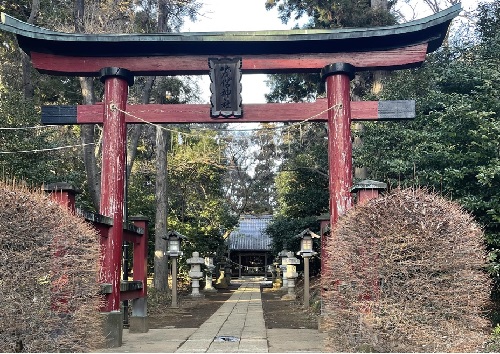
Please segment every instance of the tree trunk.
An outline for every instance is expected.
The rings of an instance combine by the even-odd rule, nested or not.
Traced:
[[[90,196],[95,209],[99,212],[100,204],[100,171],[97,162],[97,152],[100,148],[94,145],[96,140],[95,133],[95,126],[92,124],[81,125],[80,136],[83,146],[83,158]],[[79,78],[82,95],[82,103],[89,105],[94,104],[96,100],[95,98],[93,80],[92,78],[81,77]],[[74,28],[76,33],[84,33],[85,31],[84,15],[85,5],[84,0],[76,0],[74,8]]]
[[[97,152],[100,148],[94,145],[96,141],[95,132],[95,128],[93,124],[86,124],[81,125],[80,136],[83,146],[83,158],[90,196],[95,209],[99,212],[100,205],[101,185],[100,187],[101,176],[99,167],[97,161]],[[95,102],[94,87],[92,78],[79,77],[82,92],[83,104],[94,104]]]
[[[154,269],[154,285],[157,290],[162,291],[168,291],[168,263],[165,255],[167,242],[164,238],[167,233],[167,148],[167,144],[169,133],[157,126],[156,131],[156,202],[157,204],[155,222],[155,246]]]
[[[138,142],[140,137],[143,130],[143,124],[132,124],[129,130],[129,145],[127,151],[127,180],[126,178],[127,187],[128,189],[128,183],[137,151]],[[155,80],[155,76],[151,76],[146,79],[146,81],[141,100],[142,104],[148,104],[150,100],[152,88]]]
[[[167,232],[167,210],[168,206],[167,195],[167,143],[169,136],[168,132],[158,127],[156,129],[156,204],[155,233],[155,248],[154,271],[154,285],[157,290],[162,291],[168,291],[168,261],[165,255],[167,242],[163,239]],[[168,0],[158,0],[158,5],[157,32],[165,32],[167,28],[168,10]]]
[[[26,100],[32,100],[34,97],[34,88],[32,74],[32,68],[31,61],[28,55],[20,49],[21,55],[22,74],[23,90],[23,95]],[[26,23],[34,24],[37,16],[40,9],[40,0],[33,0],[30,15]]]

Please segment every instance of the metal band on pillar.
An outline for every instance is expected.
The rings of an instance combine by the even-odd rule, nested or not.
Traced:
[[[127,69],[112,67],[100,69],[100,79],[104,84],[103,144],[102,155],[101,188],[100,213],[113,219],[113,225],[103,246],[102,282],[111,284],[112,292],[106,300],[103,311],[108,312],[120,311],[120,277],[123,235],[123,211],[124,203],[126,144],[126,131],[125,112],[128,95],[128,86],[133,84],[134,78],[131,72]]]
[[[336,223],[340,215],[350,208],[352,203],[350,189],[352,186],[352,149],[350,125],[351,119],[350,82],[354,77],[355,73],[355,67],[347,63],[334,63],[324,67],[321,71],[321,78],[326,81],[326,87],[328,106],[328,148],[329,170],[330,218],[331,230]],[[323,274],[328,271],[326,249],[328,235],[322,236],[321,259],[322,270]]]
[[[110,77],[119,78],[120,78],[126,81],[128,85],[128,86],[132,86],[134,83],[134,77],[131,71],[128,70],[123,68],[115,67],[105,67],[107,68],[103,68],[99,71],[100,81],[105,84],[106,78]]]

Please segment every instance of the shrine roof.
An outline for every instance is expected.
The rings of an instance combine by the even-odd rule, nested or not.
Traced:
[[[270,250],[271,244],[271,237],[264,231],[272,219],[272,215],[263,215],[259,216],[249,215],[241,215],[239,221],[239,226],[228,236],[228,245],[230,250],[245,251],[266,251]]]
[[[215,56],[234,55],[252,55],[314,53],[328,53],[370,51],[379,51],[424,43],[428,43],[427,52],[435,51],[442,43],[447,33],[450,22],[461,12],[461,4],[456,4],[448,9],[428,17],[401,24],[390,26],[366,28],[345,28],[329,30],[323,29],[272,31],[201,32],[141,34],[86,34],[57,32],[22,22],[2,12],[1,16],[0,29],[13,33],[17,36],[20,47],[28,54],[32,52],[49,53],[54,55],[96,57],[180,56],[185,55],[211,55]]]

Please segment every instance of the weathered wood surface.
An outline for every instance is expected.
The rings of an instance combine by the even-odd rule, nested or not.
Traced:
[[[217,123],[272,122],[291,122],[302,121],[317,115],[309,121],[326,121],[328,117],[327,110],[328,104],[326,99],[318,99],[317,101],[308,103],[286,103],[248,104],[243,106],[243,118],[215,119],[210,117],[211,104],[170,104],[128,105],[126,110],[130,115],[126,115],[126,123],[156,123],[160,124],[201,123]],[[402,101],[351,101],[352,120],[360,121],[410,119],[415,118],[415,101]],[[47,124],[103,124],[103,104],[95,105],[65,106],[42,106],[42,123]]]
[[[333,62],[347,62],[357,67],[357,70],[392,69],[418,65],[426,54],[435,50],[442,44],[450,23],[461,11],[461,4],[456,4],[448,9],[425,18],[406,23],[383,27],[305,30],[234,32],[175,33],[143,34],[104,34],[60,33],[25,23],[5,14],[1,14],[0,29],[16,34],[19,45],[30,56],[35,67],[42,72],[63,75],[97,76],[100,68],[107,67],[123,67],[138,75],[170,75],[207,73],[207,57],[243,57],[243,72],[248,71],[264,73],[293,72],[314,72]]]
[[[123,235],[123,208],[124,202],[125,172],[126,125],[123,110],[125,109],[128,95],[128,84],[125,76],[110,76],[105,78],[104,110],[99,114],[103,119],[103,145],[101,183],[100,213],[113,219],[113,226],[110,230],[106,239],[101,239],[103,257],[102,269],[100,274],[102,283],[112,283],[112,293],[108,296],[102,310],[105,312],[120,311],[120,292],[121,270]]]
[[[336,62],[348,62],[357,67],[357,71],[372,70],[399,69],[415,67],[423,62],[428,51],[428,43],[424,43],[401,48],[373,51],[341,52],[337,53],[289,54],[245,55],[242,61],[242,73],[264,74],[283,73],[318,73],[324,66]],[[112,66],[126,68],[138,75],[201,75],[208,74],[207,55],[166,56],[124,57],[102,57],[57,55],[32,51],[31,56],[34,67],[41,72],[46,73],[63,75],[96,76],[100,68]],[[235,52],[234,56],[242,55]]]

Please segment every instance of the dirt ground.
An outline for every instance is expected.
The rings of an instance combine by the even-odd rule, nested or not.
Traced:
[[[198,327],[210,317],[234,292],[240,285],[234,282],[226,289],[220,289],[215,293],[204,293],[205,297],[201,299],[194,300],[189,298],[187,289],[183,289],[178,296],[179,309],[170,308],[171,300],[170,296],[160,295],[154,292],[154,288],[148,295],[149,299],[148,303],[149,325],[151,329],[169,326],[180,328],[193,328]],[[280,300],[285,293],[281,290],[277,290],[270,287],[261,287],[261,294],[266,328],[311,329],[317,329],[318,323],[318,311],[312,309],[305,311],[301,302],[303,289],[300,282],[297,285],[297,300]],[[311,294],[314,298],[314,289]]]

